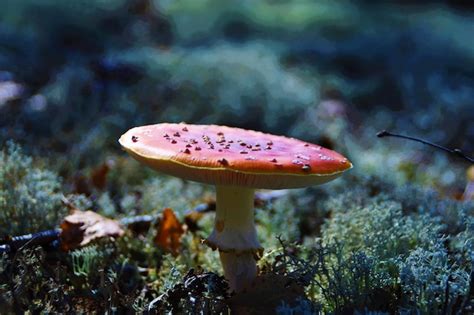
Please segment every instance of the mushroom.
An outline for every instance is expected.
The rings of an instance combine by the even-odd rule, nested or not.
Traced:
[[[348,159],[337,153],[317,145],[286,137],[267,134],[260,132],[223,126],[162,123],[132,128],[119,138],[119,143],[132,157],[155,170],[188,180],[216,185],[216,212],[214,230],[204,242],[214,249],[218,249],[225,276],[229,282],[230,289],[238,292],[249,286],[257,275],[256,261],[264,250],[258,240],[254,220],[254,189],[273,189],[298,188],[325,183],[336,178],[353,166]]]
[[[466,174],[467,183],[463,195],[462,199],[465,200],[474,200],[474,166],[470,166],[467,171]]]

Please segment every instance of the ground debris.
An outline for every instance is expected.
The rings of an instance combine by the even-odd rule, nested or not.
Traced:
[[[169,311],[176,313],[213,314],[227,314],[229,310],[225,300],[228,298],[228,285],[224,277],[215,274],[211,272],[204,272],[200,270],[190,269],[181,282],[177,284],[172,288],[151,302],[149,306],[148,311],[153,314],[160,314]]]
[[[106,161],[99,166],[95,168],[91,171],[90,178],[92,183],[94,187],[100,190],[104,190],[106,188],[107,182],[107,176],[113,163],[112,161]]]

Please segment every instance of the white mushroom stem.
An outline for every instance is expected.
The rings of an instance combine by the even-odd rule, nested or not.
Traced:
[[[229,282],[230,290],[239,292],[249,285],[255,279],[257,272],[256,260],[255,258],[262,249],[257,238],[257,234],[254,222],[254,189],[247,188],[236,186],[216,186],[216,213],[214,229],[207,241],[210,246],[219,249],[221,262],[223,267],[225,276]]]
[[[467,186],[466,184],[465,190],[463,194],[463,200],[470,200],[474,199],[474,181],[468,181]]]

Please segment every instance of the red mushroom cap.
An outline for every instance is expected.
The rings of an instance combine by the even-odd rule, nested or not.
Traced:
[[[158,171],[186,179],[211,184],[222,185],[245,186],[257,188],[277,189],[302,187],[324,183],[333,179],[352,167],[348,159],[336,152],[322,147],[292,138],[267,134],[260,132],[223,126],[211,125],[169,124],[164,123],[133,128],[126,132],[119,140],[120,144],[137,160]]]

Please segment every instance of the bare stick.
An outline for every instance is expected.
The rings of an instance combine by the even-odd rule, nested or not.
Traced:
[[[59,238],[60,229],[53,229],[24,235],[16,236],[9,238],[10,239],[0,241],[0,253],[20,250],[22,248],[37,245],[46,245],[51,243]]]
[[[394,137],[406,139],[411,140],[425,144],[445,151],[449,153],[451,153],[463,158],[472,163],[474,163],[474,158],[472,158],[464,154],[462,150],[457,148],[453,149],[448,148],[425,140],[409,136],[391,133],[385,130],[384,130],[377,133],[377,137],[381,138],[384,137]]]
[[[53,229],[34,233],[11,237],[7,237],[4,239],[0,239],[0,254],[14,252],[26,247],[37,245],[47,245],[55,241],[59,240],[61,229]],[[142,233],[147,232],[151,225],[158,217],[157,215],[143,215],[137,216],[123,218],[120,220],[120,224],[125,226],[133,231]],[[281,197],[287,194],[288,190],[282,190],[278,191],[256,193],[254,203],[257,205],[262,205],[265,203]],[[200,204],[193,209],[186,212],[189,213],[193,211],[203,213],[215,211],[215,200],[210,200],[210,201]],[[74,205],[63,195],[62,201],[65,206],[72,210],[76,209]]]

